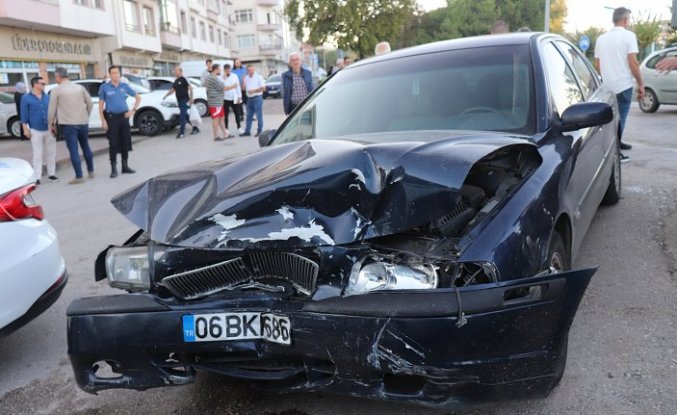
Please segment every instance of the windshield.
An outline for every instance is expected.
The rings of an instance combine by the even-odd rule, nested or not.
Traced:
[[[448,51],[388,60],[362,66],[348,67],[317,88],[309,99],[285,124],[275,137],[275,144],[317,138],[333,138],[387,132],[437,130],[497,131],[532,135],[535,131],[535,112],[531,61],[528,45],[488,47]],[[385,141],[388,135],[381,135]]]
[[[270,77],[269,77],[267,81],[268,82],[281,82],[281,76],[279,75],[274,75]]]

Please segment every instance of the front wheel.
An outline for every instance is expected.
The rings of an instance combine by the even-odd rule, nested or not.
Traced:
[[[208,109],[207,102],[203,100],[196,100],[195,99],[194,104],[201,118],[202,117],[206,117],[208,114]]]
[[[608,187],[602,200],[602,205],[614,205],[620,200],[621,192],[621,184],[622,172],[621,166],[620,151],[617,143],[615,150],[612,154],[613,160],[613,167]]]
[[[646,113],[653,113],[657,111],[660,105],[658,98],[655,92],[651,89],[646,88],[644,98],[640,100],[639,99],[638,103],[641,110]]]
[[[13,138],[17,138],[17,139],[21,138],[21,125],[20,121],[18,117],[14,117],[10,118],[7,124],[7,130],[11,135]]]
[[[162,131],[163,124],[163,120],[161,115],[156,112],[152,110],[144,110],[137,116],[135,124],[141,133],[148,136],[154,136],[158,134]]]

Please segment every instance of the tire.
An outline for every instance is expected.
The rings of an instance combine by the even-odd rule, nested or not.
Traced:
[[[134,124],[139,130],[142,134],[149,136],[154,136],[158,134],[163,130],[163,126],[164,122],[163,117],[159,113],[154,110],[144,110],[137,115]]]
[[[206,117],[208,114],[208,105],[206,101],[200,99],[194,101],[194,105],[195,105],[200,115],[200,117]]]
[[[557,230],[553,230],[553,231],[549,245],[547,261],[547,266],[554,272],[559,272],[566,271],[571,269],[571,258],[563,237]]]
[[[660,105],[658,98],[655,92],[650,88],[645,89],[645,94],[643,99],[638,101],[639,106],[640,110],[646,113],[653,113],[657,111]]]
[[[617,142],[615,150],[612,156],[614,161],[613,164],[612,173],[610,177],[609,185],[601,202],[602,205],[616,205],[620,199],[621,195],[622,171],[620,157],[620,151]]]
[[[21,138],[21,126],[20,121],[18,117],[13,117],[8,120],[7,125],[7,130],[10,135],[14,138],[19,139]]]

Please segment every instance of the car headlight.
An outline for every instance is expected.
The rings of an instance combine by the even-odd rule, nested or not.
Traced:
[[[162,101],[161,104],[163,106],[173,108],[177,108],[178,106],[178,102],[166,101]]]
[[[434,266],[428,264],[414,265],[407,265],[393,264],[382,262],[371,262],[366,264],[356,263],[353,268],[345,294],[350,295],[363,294],[374,291],[383,290],[412,290],[433,289],[437,287],[438,283],[438,276],[437,271]]]
[[[150,263],[149,250],[148,246],[138,246],[136,247],[116,247],[109,250],[106,257],[106,271],[110,287],[133,291],[146,291],[150,289]],[[163,254],[163,251],[155,249],[155,257],[157,258]]]

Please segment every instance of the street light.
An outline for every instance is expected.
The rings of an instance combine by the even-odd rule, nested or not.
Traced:
[[[549,32],[550,28],[550,6],[551,0],[546,0],[545,3],[545,17],[544,28],[544,32]]]

